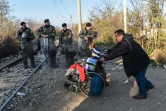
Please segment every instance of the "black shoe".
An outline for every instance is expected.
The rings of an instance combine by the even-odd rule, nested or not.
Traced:
[[[24,66],[24,69],[27,69],[28,67],[29,66]]]
[[[156,86],[153,86],[146,88],[146,92],[147,91],[154,88]]]
[[[138,94],[138,95],[133,96],[133,98],[139,100],[148,98],[146,97],[148,96],[143,96]]]
[[[109,86],[109,82],[105,81],[105,87]]]

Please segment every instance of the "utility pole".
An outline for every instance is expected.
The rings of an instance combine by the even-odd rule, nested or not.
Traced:
[[[78,10],[78,30],[80,33],[81,29],[82,20],[81,17],[81,0],[77,0]]]
[[[124,4],[123,2],[124,6],[124,30],[126,34],[127,32],[127,21],[126,8],[126,0],[123,0]]]
[[[70,15],[71,29],[73,33],[73,24],[72,19],[72,15]]]

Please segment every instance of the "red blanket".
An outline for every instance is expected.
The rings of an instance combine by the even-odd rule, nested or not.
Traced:
[[[74,64],[69,67],[69,69],[73,69],[76,68],[77,69],[80,76],[80,80],[83,82],[84,82],[86,78],[85,75],[84,67],[83,67],[77,63]]]

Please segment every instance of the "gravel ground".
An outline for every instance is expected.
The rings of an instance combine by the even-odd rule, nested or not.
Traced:
[[[150,65],[146,74],[147,78],[155,85],[154,89],[148,91],[148,98],[144,100],[136,100],[132,99],[133,95],[137,94],[138,90],[137,84],[135,83],[135,79],[132,77],[128,79],[124,72],[121,61],[120,59],[108,62],[103,64],[107,73],[107,78],[110,84],[109,86],[104,88],[102,95],[93,97],[88,97],[84,95],[80,92],[76,93],[71,92],[63,86],[65,79],[64,75],[67,68],[62,64],[64,59],[62,59],[59,68],[53,69],[44,66],[39,72],[37,72],[27,84],[20,92],[26,93],[26,96],[17,96],[16,101],[12,103],[13,108],[11,108],[7,111],[64,111],[118,111],[165,111],[166,107],[166,87],[165,89],[166,83],[166,70],[162,68],[154,68]]]
[[[0,106],[9,95],[11,95],[12,92],[11,91],[17,88],[29,75],[34,69],[28,69],[24,70],[22,62],[17,63],[19,64],[13,66],[9,68],[4,68],[0,73]],[[39,57],[35,57],[36,65],[37,65],[41,62],[41,58]]]

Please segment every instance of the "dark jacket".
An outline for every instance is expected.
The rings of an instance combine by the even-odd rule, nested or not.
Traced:
[[[137,73],[142,69],[148,66],[150,62],[150,60],[147,54],[138,43],[134,40],[132,35],[126,34],[125,34],[122,42],[118,43],[109,53],[108,55],[104,56],[105,60],[111,60],[116,58],[122,56],[123,60],[124,69],[126,73],[127,76],[129,77],[136,74]]]

